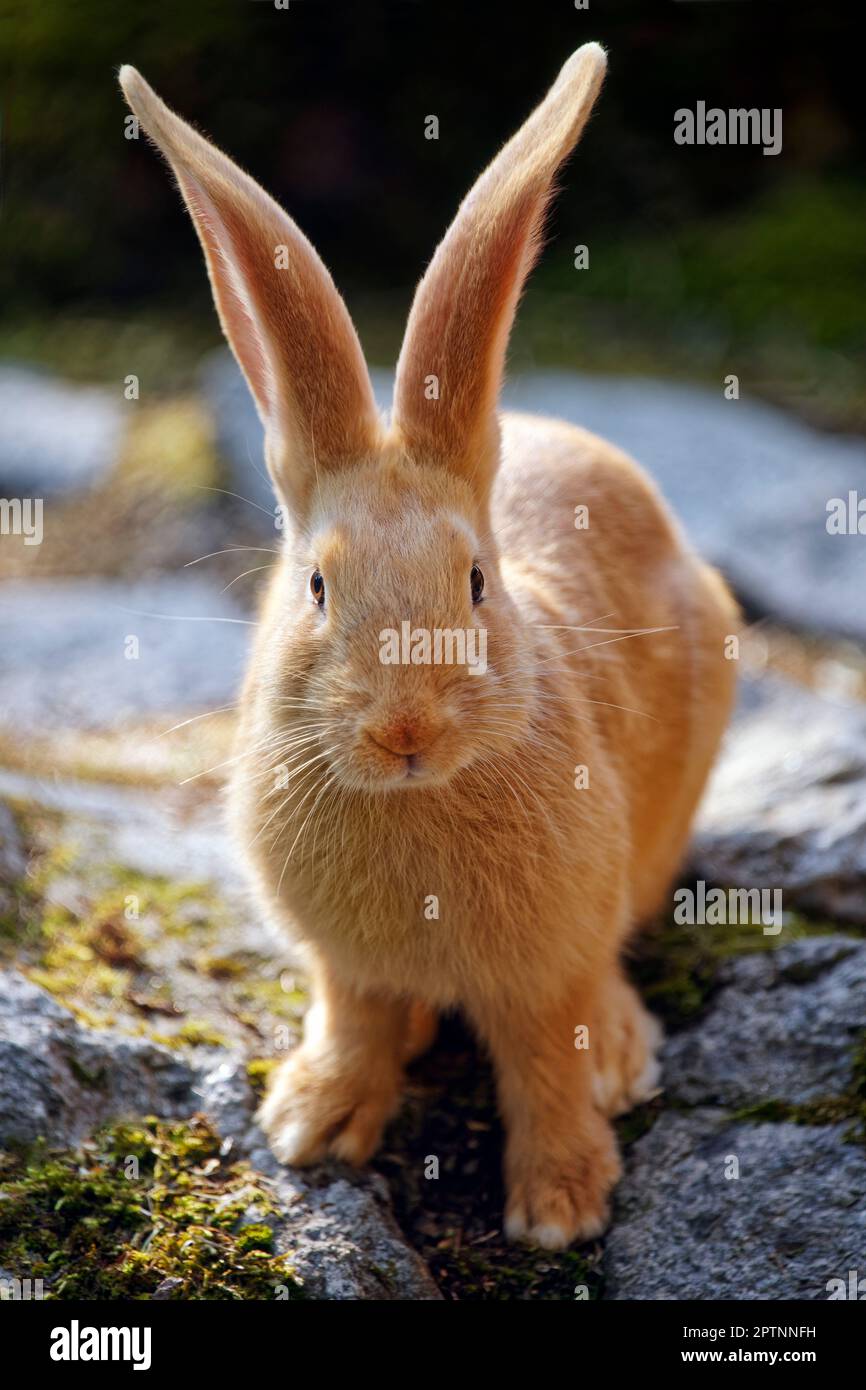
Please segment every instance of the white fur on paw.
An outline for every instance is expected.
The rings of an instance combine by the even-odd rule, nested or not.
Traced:
[[[551,1250],[557,1250],[565,1248],[569,1242],[567,1234],[560,1225],[553,1223],[535,1225],[529,1233],[531,1241],[542,1249]]]
[[[611,1115],[623,1114],[635,1106],[651,1099],[660,1092],[661,1066],[657,1056],[657,1052],[663,1039],[663,1031],[659,1022],[654,1016],[644,1012],[641,1021],[646,1054],[644,1065],[638,1076],[625,1082],[620,1065],[613,1065],[594,1072],[592,1080],[593,1096],[595,1103],[602,1112]]]
[[[290,1166],[299,1165],[310,1161],[308,1155],[310,1150],[312,1137],[310,1127],[298,1120],[287,1122],[278,1127],[274,1126],[268,1129],[270,1147],[279,1161]]]

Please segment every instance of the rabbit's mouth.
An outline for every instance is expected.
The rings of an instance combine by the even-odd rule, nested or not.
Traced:
[[[383,743],[373,732],[367,732],[368,756],[365,760],[367,773],[375,768],[376,774],[375,780],[378,785],[404,786],[408,783],[429,782],[442,777],[442,773],[431,756],[435,747],[442,740],[438,734],[428,742],[412,746],[408,751]]]
[[[465,765],[469,755],[448,725],[439,727],[409,730],[404,726],[399,729],[368,726],[360,731],[351,760],[352,780],[358,779],[367,790],[408,790],[447,782]]]

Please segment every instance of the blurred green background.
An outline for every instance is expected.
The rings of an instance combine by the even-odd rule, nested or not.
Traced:
[[[862,59],[853,34],[854,7],[830,3],[739,3],[735,0],[594,0],[582,11],[569,0],[462,4],[449,0],[291,0],[279,11],[270,0],[47,0],[27,4],[0,0],[3,40],[2,125],[3,156],[0,357],[41,362],[78,378],[116,380],[131,364],[165,390],[185,386],[202,354],[220,340],[195,237],[164,167],[144,140],[128,141],[115,73],[121,61],[138,65],[164,98],[222,145],[277,196],[317,245],[344,293],[372,363],[393,362],[415,282],[470,182],[546,89],[568,52],[587,39],[601,39],[610,49],[610,79],[584,142],[563,176],[544,255],[522,309],[511,361],[713,380],[736,371],[751,389],[829,426],[866,429],[866,236]],[[710,106],[784,108],[784,150],[773,158],[754,147],[683,147],[673,143],[674,110],[702,100]],[[574,270],[573,247],[589,246],[590,270]],[[425,116],[439,116],[439,141],[424,139]]]

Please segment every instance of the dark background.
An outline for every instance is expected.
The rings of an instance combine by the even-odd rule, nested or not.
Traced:
[[[566,0],[465,4],[439,0],[294,0],[281,12],[268,0],[190,0],[118,4],[116,0],[51,0],[25,5],[1,1],[4,65],[0,356],[36,359],[78,376],[109,377],[132,341],[166,386],[175,384],[218,336],[195,238],[166,170],[145,141],[127,141],[115,69],[125,60],[138,66],[165,99],[242,163],[284,204],[321,251],[357,320],[371,361],[386,363],[395,356],[413,285],[472,179],[546,90],[566,56],[581,42],[597,38],[610,49],[610,75],[597,113],[563,179],[546,252],[525,305],[514,348],[515,360],[717,379],[720,370],[748,371],[752,387],[832,426],[866,427],[866,336],[862,304],[866,258],[862,54],[852,32],[853,5],[723,0],[592,0],[586,12]],[[784,151],[766,158],[759,147],[681,147],[673,142],[673,111],[701,100],[712,106],[784,107]],[[590,246],[590,272],[571,266],[576,242]],[[440,140],[424,139],[426,115],[440,117]]]

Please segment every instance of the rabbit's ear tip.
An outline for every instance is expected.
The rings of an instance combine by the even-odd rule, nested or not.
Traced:
[[[593,41],[584,44],[573,53],[566,61],[563,68],[563,74],[570,73],[585,65],[590,65],[600,72],[604,72],[607,66],[607,51],[600,43]]]
[[[118,78],[121,89],[131,105],[136,98],[145,94],[148,89],[145,80],[134,66],[124,63],[119,69]]]

